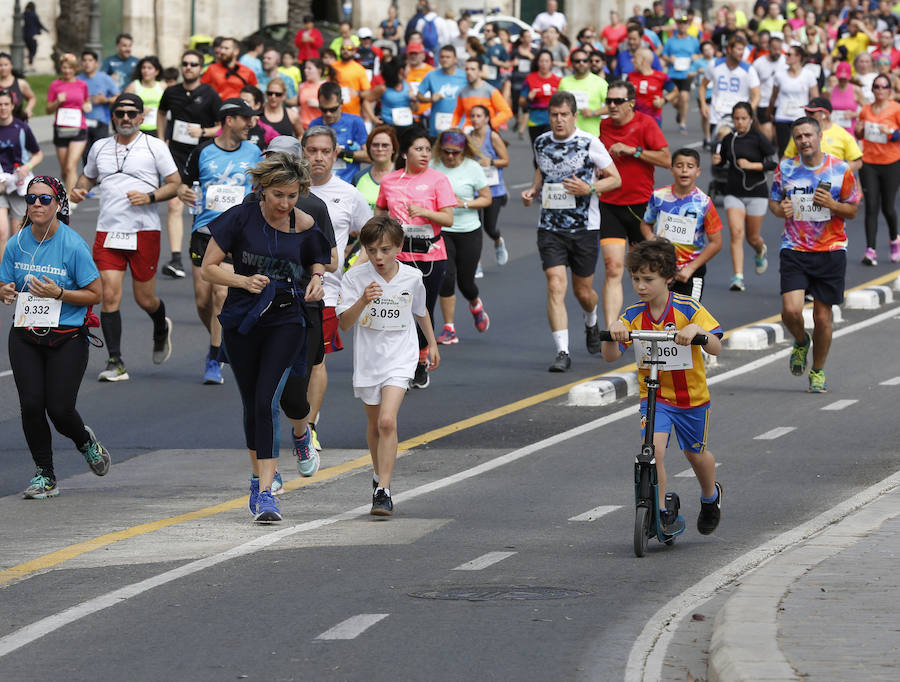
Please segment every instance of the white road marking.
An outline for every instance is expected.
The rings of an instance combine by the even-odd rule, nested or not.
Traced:
[[[344,621],[317,636],[316,640],[350,640],[354,639],[371,627],[389,616],[391,614],[359,614]]]
[[[860,401],[854,399],[846,399],[840,400],[825,406],[821,408],[821,410],[830,411],[835,411],[842,410]]]
[[[753,438],[756,440],[773,440],[785,435],[797,429],[794,427],[778,427],[757,436]]]
[[[524,189],[532,186],[532,182],[527,182],[525,183],[520,183],[509,185],[508,188],[509,189],[513,190],[518,189]]]
[[[674,475],[674,477],[683,478],[688,478],[694,476],[694,472],[692,468],[689,468],[685,470],[678,473]],[[721,462],[716,462],[715,467],[717,468],[721,466]]]
[[[490,552],[468,562],[462,564],[451,570],[464,571],[475,571],[484,569],[516,554],[518,552]]]
[[[886,386],[892,386],[900,384],[900,376],[880,382],[879,385]]]
[[[698,148],[702,146],[703,145],[703,141],[698,141],[684,145],[684,147],[691,148]]]
[[[13,374],[12,370],[8,370],[0,372],[0,377],[3,377],[10,376]]]
[[[0,638],[0,658],[85,617],[119,604],[154,588],[241,556],[245,556],[293,535],[369,514],[371,505],[366,504],[333,516],[287,527],[264,535],[220,553],[187,563],[163,573],[88,600],[14,631]],[[707,600],[721,587],[729,584],[739,576],[766,558],[814,532],[810,532],[785,544],[774,544],[770,541],[751,553],[755,558],[731,563],[742,568],[738,574],[721,569],[697,585],[703,598],[698,601],[694,592],[687,598],[676,598],[660,610],[647,624],[632,648],[626,670],[626,680],[643,679],[645,668],[657,671],[646,679],[660,679],[666,649],[674,631],[666,631],[676,615],[678,620],[696,604]],[[495,469],[558,445],[562,442],[590,433],[606,425],[636,415],[636,405],[630,404],[618,411],[502,455],[471,468],[393,496],[396,502],[409,501]],[[791,349],[785,348],[741,366],[709,378],[707,384],[712,385],[749,373],[787,357]],[[897,314],[900,306],[839,330],[833,334],[833,340],[876,324]],[[812,521],[778,538],[798,533]],[[866,491],[844,504],[850,504]],[[900,471],[895,484],[900,484]],[[830,520],[815,529],[827,526]],[[827,512],[815,519],[826,517]]]
[[[615,511],[621,508],[622,505],[602,505],[581,514],[567,519],[570,521],[593,521],[607,514]]]

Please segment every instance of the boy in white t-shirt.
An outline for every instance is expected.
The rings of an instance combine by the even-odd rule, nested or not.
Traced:
[[[355,326],[353,350],[353,378],[354,394],[363,401],[367,417],[367,440],[374,467],[372,515],[389,516],[393,512],[390,484],[398,448],[397,417],[402,400],[415,371],[419,356],[418,342],[415,327],[416,322],[427,339],[430,369],[437,369],[440,359],[432,325],[425,303],[426,294],[421,271],[397,260],[403,244],[403,229],[399,222],[387,216],[376,216],[365,224],[360,233],[360,242],[369,261],[353,267],[344,274],[335,311],[339,318],[341,330],[346,331]]]

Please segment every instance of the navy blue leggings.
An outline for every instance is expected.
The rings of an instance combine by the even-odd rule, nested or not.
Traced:
[[[305,350],[306,329],[300,323],[276,326],[254,327],[246,336],[233,329],[223,329],[223,341],[226,354],[235,376],[242,399],[244,428],[247,448],[256,451],[257,459],[278,458],[279,436],[278,413],[281,394],[297,355]]]

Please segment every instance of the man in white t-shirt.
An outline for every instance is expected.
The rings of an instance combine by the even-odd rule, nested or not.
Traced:
[[[334,175],[332,171],[337,143],[334,131],[327,126],[312,126],[305,131],[302,140],[303,157],[310,163],[310,192],[325,203],[333,226],[337,253],[337,268],[335,272],[326,272],[324,278],[325,295],[322,316],[322,334],[325,346],[325,355],[343,349],[339,333],[339,322],[335,312],[335,307],[341,287],[345,251],[350,233],[359,231],[373,214],[367,200],[357,188]],[[306,395],[310,406],[308,419],[313,430],[326,392],[328,380],[324,355],[322,361],[313,366]]]
[[[85,199],[88,192],[98,182],[102,184],[97,230],[92,252],[103,282],[101,326],[109,357],[106,368],[98,376],[99,381],[120,381],[129,379],[121,354],[122,326],[120,308],[125,270],[131,268],[135,301],[153,320],[153,362],[160,365],[171,356],[172,321],[165,314],[165,305],[155,292],[157,265],[159,260],[161,227],[156,202],[169,200],[176,195],[181,178],[169,149],[161,139],[141,133],[139,128],[143,120],[143,101],[136,94],[124,93],[117,97],[112,107],[112,119],[116,134],[93,145],[83,172],[71,193],[72,202],[78,203]]]
[[[736,35],[729,39],[725,57],[717,59],[707,66],[700,84],[699,97],[701,113],[704,117],[708,116],[713,131],[717,131],[717,139],[723,139],[731,130],[732,109],[739,101],[747,101],[755,111],[760,99],[760,87],[758,74],[742,58],[747,43],[742,36]],[[706,88],[712,88],[711,104],[706,103]]]
[[[558,4],[557,0],[547,0],[546,5],[546,11],[538,14],[533,23],[534,29],[539,33],[544,33],[542,32],[551,26],[555,26],[561,34],[565,34],[567,30],[567,24],[565,16],[562,12],[558,12]]]
[[[781,34],[775,34],[770,37],[769,46],[769,53],[755,60],[752,65],[753,70],[756,71],[760,84],[760,99],[756,110],[756,114],[761,130],[770,140],[774,140],[774,125],[768,110],[774,83],[774,77],[777,72],[788,69],[783,52],[783,39]]]

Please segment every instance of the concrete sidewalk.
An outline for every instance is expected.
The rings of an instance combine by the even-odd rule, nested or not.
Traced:
[[[48,145],[52,146],[53,134],[53,127],[54,117],[49,115],[44,116],[37,116],[32,118],[27,122],[39,143],[43,146]],[[44,148],[45,157],[51,150]]]
[[[794,680],[895,680],[900,678],[900,638],[898,632],[897,594],[900,589],[900,574],[894,569],[900,554],[900,488],[895,488],[792,549],[779,554],[748,575],[730,595],[715,617],[708,662],[709,681]]]

